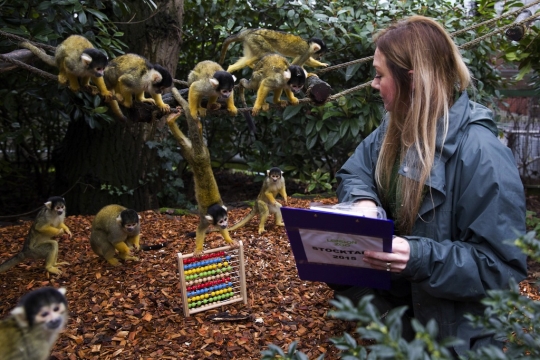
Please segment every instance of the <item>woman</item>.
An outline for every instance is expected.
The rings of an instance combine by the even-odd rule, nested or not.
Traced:
[[[432,318],[438,322],[440,339],[453,336],[464,340],[463,344],[454,347],[455,354],[463,355],[465,351],[489,344],[502,344],[469,324],[464,315],[468,313],[479,315],[485,310],[480,302],[489,289],[507,289],[510,277],[521,282],[527,275],[526,256],[516,247],[505,242],[517,238],[517,233],[525,233],[525,204],[523,188],[511,151],[498,140],[496,127],[490,110],[469,100],[466,90],[470,82],[470,75],[454,42],[439,24],[427,17],[413,16],[391,26],[375,37],[376,50],[373,64],[377,74],[371,86],[380,92],[387,114],[380,127],[363,141],[337,174],[340,183],[337,190],[339,202],[355,202],[360,206],[382,206],[394,222],[395,232],[391,253],[366,251],[364,260],[373,268],[393,272],[392,288],[388,291],[330,285],[337,295],[346,296],[356,301],[365,294],[375,294],[374,303],[382,314],[397,305],[409,305],[409,314],[425,324]],[[404,329],[404,336],[410,337],[411,333]]]

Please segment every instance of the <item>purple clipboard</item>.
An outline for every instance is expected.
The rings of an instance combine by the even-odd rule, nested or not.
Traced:
[[[376,270],[364,266],[369,266],[363,262],[363,250],[373,250],[391,252],[394,227],[391,220],[376,219],[346,214],[338,214],[322,211],[298,208],[282,207],[281,210],[287,234],[295,260],[299,277],[303,280],[386,289],[390,288],[391,272]]]

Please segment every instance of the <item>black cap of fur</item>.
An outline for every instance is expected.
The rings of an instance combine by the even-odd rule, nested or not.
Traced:
[[[43,307],[48,305],[55,304],[63,303],[67,307],[67,300],[61,292],[55,288],[51,287],[44,287],[32,291],[22,296],[18,304],[24,308],[26,316],[29,326],[33,326],[34,320],[37,314]]]

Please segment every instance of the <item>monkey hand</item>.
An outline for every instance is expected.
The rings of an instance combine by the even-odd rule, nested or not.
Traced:
[[[182,112],[182,108],[180,107],[176,107],[176,112],[170,112],[166,119],[167,124],[174,124],[179,117],[181,116]]]
[[[295,97],[294,97],[290,99],[289,98],[289,102],[292,104],[290,105],[297,105],[299,104],[299,100]]]
[[[166,104],[160,105],[162,104],[158,105],[158,108],[159,106],[161,112],[164,113],[169,113],[171,110],[170,105]]]
[[[113,101],[113,96],[112,92],[108,91],[106,94],[102,94],[103,100],[107,103],[109,103],[112,99]]]
[[[288,102],[284,100],[280,100],[277,104],[283,108],[287,106],[288,104]]]
[[[196,247],[196,248],[193,253],[193,256],[196,257],[201,257],[199,256],[203,255],[203,250],[201,247],[200,249]]]
[[[210,110],[217,110],[221,108],[221,104],[217,103],[211,103],[210,105],[210,103],[207,105],[207,109]]]
[[[239,246],[239,245],[238,241],[230,239],[229,240],[225,239],[225,240],[230,247],[231,245],[231,248],[238,248]]]
[[[98,95],[99,93],[99,91],[97,87],[92,85],[88,85],[90,84],[84,86],[84,89],[89,91],[93,94],[91,95]]]
[[[235,116],[238,114],[238,108],[237,110],[236,106],[233,105],[227,108],[227,109],[230,115]]]
[[[198,108],[198,113],[200,117],[205,117],[206,115],[206,109],[201,107]],[[195,119],[198,117],[196,116],[191,116]]]
[[[144,97],[139,100],[142,102],[146,102],[150,103],[154,105],[156,104],[154,99],[150,98],[146,98]]]

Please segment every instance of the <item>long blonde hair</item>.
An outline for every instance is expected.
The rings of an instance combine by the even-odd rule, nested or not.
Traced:
[[[395,97],[393,109],[389,113],[389,124],[383,142],[376,169],[376,178],[381,194],[387,193],[391,186],[392,170],[396,161],[405,162],[406,166],[418,175],[416,181],[406,177],[398,176],[397,187],[399,196],[397,200],[398,218],[397,229],[402,234],[411,233],[424,195],[424,186],[429,177],[435,159],[437,135],[445,139],[449,120],[448,116],[456,90],[464,91],[470,83],[470,75],[458,49],[443,27],[433,20],[422,16],[413,16],[396,23],[377,34],[374,40],[378,49],[385,57],[387,66],[395,82]],[[391,196],[383,195],[383,201],[387,200]],[[438,125],[438,119],[442,119],[442,123]]]

